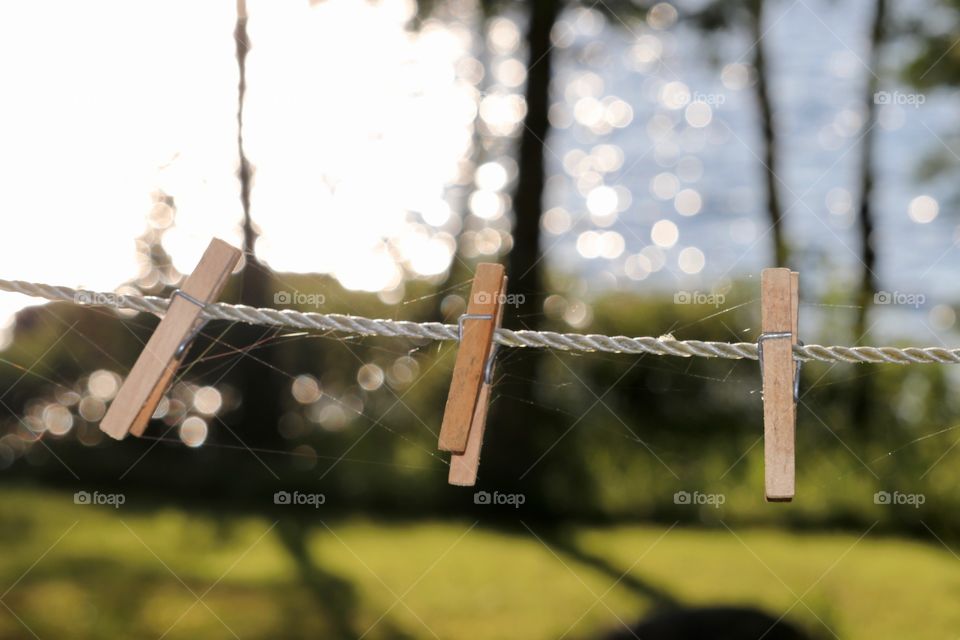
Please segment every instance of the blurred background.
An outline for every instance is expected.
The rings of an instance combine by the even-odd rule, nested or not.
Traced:
[[[960,224],[952,212],[957,202],[960,1],[954,0],[597,0],[358,0],[72,1],[43,0],[0,5],[0,211],[0,277],[110,292],[170,296],[216,235],[245,251],[221,299],[261,307],[452,323],[463,313],[476,263],[504,262],[512,295],[503,325],[510,328],[738,342],[758,339],[760,269],[785,265],[801,272],[800,335],[807,344],[955,346]],[[757,362],[501,349],[477,490],[447,486],[448,459],[435,444],[456,351],[454,344],[291,331],[214,321],[206,325],[143,438],[104,438],[98,424],[155,326],[153,316],[0,294],[0,537],[0,638],[298,638],[717,638],[954,638],[960,625],[960,537],[956,367],[804,364],[797,424],[797,499],[788,505],[763,500],[762,402]]]

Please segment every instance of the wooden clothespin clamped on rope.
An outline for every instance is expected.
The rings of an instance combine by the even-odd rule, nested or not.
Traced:
[[[182,288],[174,292],[167,310],[118,392],[100,425],[101,430],[115,439],[123,439],[129,431],[138,437],[142,434],[192,342],[204,323],[201,313],[206,304],[216,300],[241,256],[242,252],[221,240],[213,238],[193,273],[187,278]]]
[[[769,268],[762,271],[761,281],[762,333],[758,340],[758,358],[761,370],[764,417],[764,443],[765,493],[767,501],[788,502],[795,496],[795,431],[801,361],[794,358],[792,347],[798,343],[798,296],[799,274],[784,268]]]
[[[460,342],[440,433],[438,446],[440,450],[452,452],[448,481],[452,485],[473,486],[476,481],[492,382],[493,366],[496,349],[495,332],[500,325],[507,280],[502,264],[482,263],[477,267],[466,312],[459,320],[459,336]]]

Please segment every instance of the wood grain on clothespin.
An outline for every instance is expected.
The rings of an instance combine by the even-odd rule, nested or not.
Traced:
[[[480,318],[466,317],[462,319],[462,338],[459,346],[444,414],[438,445],[439,449],[458,454],[465,453],[484,382],[486,368],[493,344],[494,333],[504,294],[504,266],[493,263],[482,263],[477,266],[465,316],[484,316]]]
[[[477,480],[480,457],[484,435],[492,385],[492,380],[485,377],[477,401],[470,428],[466,447],[463,454],[452,453],[450,461],[450,467],[448,475],[448,484],[462,486],[474,486]],[[499,303],[494,329],[501,327],[504,306]],[[507,276],[503,280],[502,291],[507,292]],[[489,363],[489,373],[492,378],[493,363]]]
[[[761,369],[764,416],[764,442],[765,492],[767,501],[791,501],[795,494],[795,441],[796,405],[795,394],[797,369],[791,347],[797,342],[798,324],[798,274],[785,268],[763,269],[761,281],[762,331]]]
[[[142,434],[186,353],[188,342],[197,326],[201,323],[201,306],[192,302],[190,298],[205,304],[216,300],[243,252],[216,238],[210,243],[193,273],[188,277],[180,290],[184,295],[174,295],[166,312],[126,378],[100,425],[101,430],[115,439],[123,439],[129,431],[138,437]]]

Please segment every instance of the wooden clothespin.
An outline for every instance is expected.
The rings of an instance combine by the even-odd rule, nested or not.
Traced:
[[[462,486],[474,486],[477,479],[480,456],[485,429],[485,424],[490,400],[490,396],[497,344],[493,342],[484,373],[484,378],[471,421],[466,448],[462,454],[452,453],[448,478],[448,484]],[[503,306],[499,301],[494,330],[502,324]],[[503,277],[502,292],[507,291],[507,278]]]
[[[460,343],[454,369],[439,438],[439,449],[452,453],[448,483],[469,487],[475,484],[488,407],[495,351],[494,334],[502,319],[502,303],[506,288],[506,279],[502,264],[482,263],[477,267],[466,312],[459,320]]]
[[[229,276],[243,253],[220,239],[213,238],[193,273],[187,278],[182,288],[176,291],[165,314],[122,385],[100,425],[101,430],[115,439],[123,439],[129,431],[138,437],[142,434],[203,322],[200,314],[206,304],[217,299]]]
[[[764,441],[765,493],[767,501],[791,501],[795,494],[795,432],[800,366],[800,361],[793,358],[792,346],[798,342],[798,296],[799,274],[784,268],[763,269],[761,280],[762,333],[758,341],[758,356],[761,368],[764,417]]]

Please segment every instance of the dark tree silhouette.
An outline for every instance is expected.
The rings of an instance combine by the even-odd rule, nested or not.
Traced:
[[[558,0],[534,0],[530,5],[530,16],[526,34],[527,54],[527,82],[525,92],[527,112],[521,136],[518,154],[519,171],[513,199],[514,205],[515,225],[513,233],[514,246],[509,256],[508,274],[510,291],[524,296],[527,309],[538,309],[542,290],[542,250],[540,244],[540,220],[543,210],[542,201],[546,176],[545,162],[546,142],[550,127],[548,117],[550,98],[549,90],[552,75],[553,47],[551,41],[551,33],[560,8]],[[539,313],[525,314],[524,323],[529,329],[539,326]]]
[[[273,281],[271,270],[259,261],[255,253],[255,245],[258,233],[251,215],[250,197],[255,170],[244,150],[244,111],[246,91],[246,58],[251,46],[247,30],[248,17],[246,0],[237,0],[237,14],[234,34],[236,46],[236,56],[239,74],[237,120],[238,176],[243,217],[243,240],[244,264],[240,297],[242,303],[252,306],[270,306],[272,302],[270,291]],[[269,444],[277,440],[276,424],[281,414],[280,398],[283,390],[277,375],[264,375],[264,365],[268,366],[275,357],[277,347],[258,351],[257,361],[245,356],[240,359],[231,378],[237,381],[244,403],[241,408],[243,431],[235,434],[246,443]],[[246,346],[256,344],[264,338],[264,327],[242,326],[235,333],[234,344]]]
[[[867,338],[869,312],[877,286],[875,248],[873,244],[874,222],[873,203],[875,179],[875,159],[877,106],[875,96],[880,87],[879,69],[881,52],[885,40],[887,13],[887,0],[876,0],[870,32],[870,48],[867,62],[868,73],[865,85],[864,106],[866,114],[865,123],[866,129],[862,137],[860,151],[859,199],[857,216],[861,251],[861,272],[857,298],[857,311],[853,328],[853,339],[860,344]],[[859,376],[852,395],[851,412],[853,424],[863,429],[870,423],[869,416],[872,377],[868,376]]]
[[[751,37],[754,41],[752,62],[757,74],[755,89],[756,102],[761,118],[761,128],[763,144],[763,173],[766,192],[767,211],[773,242],[774,264],[778,266],[790,266],[788,246],[785,239],[782,220],[783,212],[779,196],[779,160],[778,137],[775,126],[776,122],[770,91],[770,74],[765,50],[763,20],[765,0],[750,0],[747,4]]]

